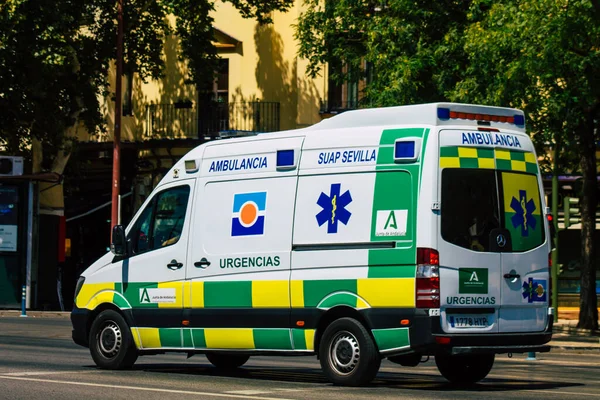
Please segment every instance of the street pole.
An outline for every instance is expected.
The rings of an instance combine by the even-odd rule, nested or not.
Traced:
[[[122,105],[122,80],[123,58],[123,0],[117,0],[117,16],[118,24],[117,43],[116,66],[116,80],[115,119],[113,145],[113,174],[111,218],[111,243],[112,241],[112,230],[114,226],[118,224],[120,217],[118,200],[120,193],[120,143],[121,127]]]
[[[34,191],[35,187],[33,181],[29,181],[28,188],[27,227],[27,235],[26,258],[26,275],[25,279],[26,293],[26,308],[31,308],[31,294],[32,268],[33,246],[33,229],[34,207]]]
[[[554,248],[551,255],[552,265],[551,273],[552,279],[552,306],[554,309],[556,318],[558,318],[558,271],[559,267],[558,262],[558,247],[559,243],[558,236],[558,173],[559,175],[558,167],[559,145],[558,141],[555,140],[553,159],[552,186],[552,213],[553,219],[552,223],[554,224],[555,228]]]

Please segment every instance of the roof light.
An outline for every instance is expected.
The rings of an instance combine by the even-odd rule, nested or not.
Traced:
[[[453,111],[448,108],[438,108],[437,111],[438,118],[441,120],[456,119],[479,121],[484,121],[515,124],[520,127],[525,127],[525,119],[523,114],[516,114],[512,116],[500,115],[487,114],[456,111]]]
[[[407,138],[397,139],[394,144],[394,161],[397,163],[407,163],[416,162],[418,159],[421,146],[421,139],[415,137],[413,138]]]
[[[415,145],[414,141],[409,141],[411,142],[396,142],[395,145],[395,153],[394,157],[398,159],[399,158],[414,158],[415,152]]]
[[[296,165],[295,153],[293,149],[287,150],[277,150],[276,160],[276,164],[277,170],[286,170],[295,169]]]
[[[525,120],[524,115],[515,115],[514,117],[514,121],[515,125],[524,127],[525,125]]]
[[[438,108],[437,110],[438,118],[442,120],[446,120],[450,118],[450,110],[446,108]]]
[[[195,160],[185,160],[184,164],[185,166],[186,173],[192,173],[197,172],[199,168]]]

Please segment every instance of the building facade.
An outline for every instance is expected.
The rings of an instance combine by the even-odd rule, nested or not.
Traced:
[[[318,122],[324,117],[322,106],[327,99],[327,80],[322,77],[311,79],[306,74],[307,61],[298,57],[293,25],[302,9],[302,1],[298,0],[289,11],[272,13],[273,23],[261,25],[252,19],[244,19],[230,3],[216,2],[213,14],[214,45],[220,58],[218,70],[211,89],[200,92],[194,85],[186,84],[186,66],[178,57],[178,40],[176,36],[169,37],[164,46],[165,73],[162,79],[143,82],[135,75],[123,76],[123,104],[121,138],[121,223],[127,223],[163,176],[179,158],[198,145],[209,140],[305,127]],[[112,163],[115,101],[113,95],[101,99],[108,130],[104,133],[80,131],[78,149],[73,155],[65,175],[64,189],[67,248],[65,262],[58,266],[57,275],[63,289],[62,304],[68,309],[72,301],[72,289],[79,273],[108,249],[111,222],[110,218]],[[110,80],[111,90],[114,94],[115,72],[112,68]],[[58,303],[46,307],[58,308]]]

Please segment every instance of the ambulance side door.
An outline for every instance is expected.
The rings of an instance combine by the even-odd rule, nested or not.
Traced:
[[[290,299],[289,286],[291,242],[297,180],[296,168],[277,169],[278,151],[290,151],[297,166],[303,138],[286,138],[270,140],[228,144],[205,152],[201,170],[202,177],[198,179],[192,242],[189,251],[190,262],[186,277],[189,288],[189,335],[193,348],[200,349],[292,350],[289,329]]]
[[[159,189],[146,204],[126,235],[131,246],[131,253],[129,257],[121,261],[122,267],[121,291],[130,304],[142,347],[147,348],[181,347],[181,321],[183,309],[183,290],[187,259],[187,250],[190,225],[190,217],[195,180],[187,179],[166,184]]]

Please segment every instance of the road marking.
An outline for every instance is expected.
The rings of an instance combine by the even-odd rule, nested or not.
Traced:
[[[311,390],[309,389],[293,389],[280,388],[276,388],[272,389],[267,390],[269,391],[257,390],[243,390],[227,391],[223,393],[225,393],[245,395],[251,395],[270,394],[277,391],[282,392],[299,392],[307,390]]]
[[[0,373],[0,375],[7,376],[29,376],[41,375],[64,374],[66,373],[73,374],[98,372],[96,371],[31,371],[27,372],[22,372],[4,373]]]
[[[225,391],[224,393],[232,394],[247,395],[254,395],[267,394],[271,393],[270,391],[252,390],[238,390],[234,391]]]
[[[528,391],[536,393],[545,393],[557,395],[561,396],[561,397],[565,395],[584,396],[596,397],[600,397],[600,394],[587,393],[575,392],[562,392],[564,391],[559,392],[547,390],[524,389],[523,391]]]
[[[15,380],[49,383],[68,385],[82,386],[99,387],[115,389],[120,389],[135,390],[151,392],[156,392],[176,394],[186,394],[204,396],[223,397],[249,399],[262,400],[292,400],[289,399],[265,397],[261,397],[249,395],[202,392],[168,389],[142,387],[118,385],[101,384],[81,382],[67,381],[33,378],[0,375],[0,379]]]

